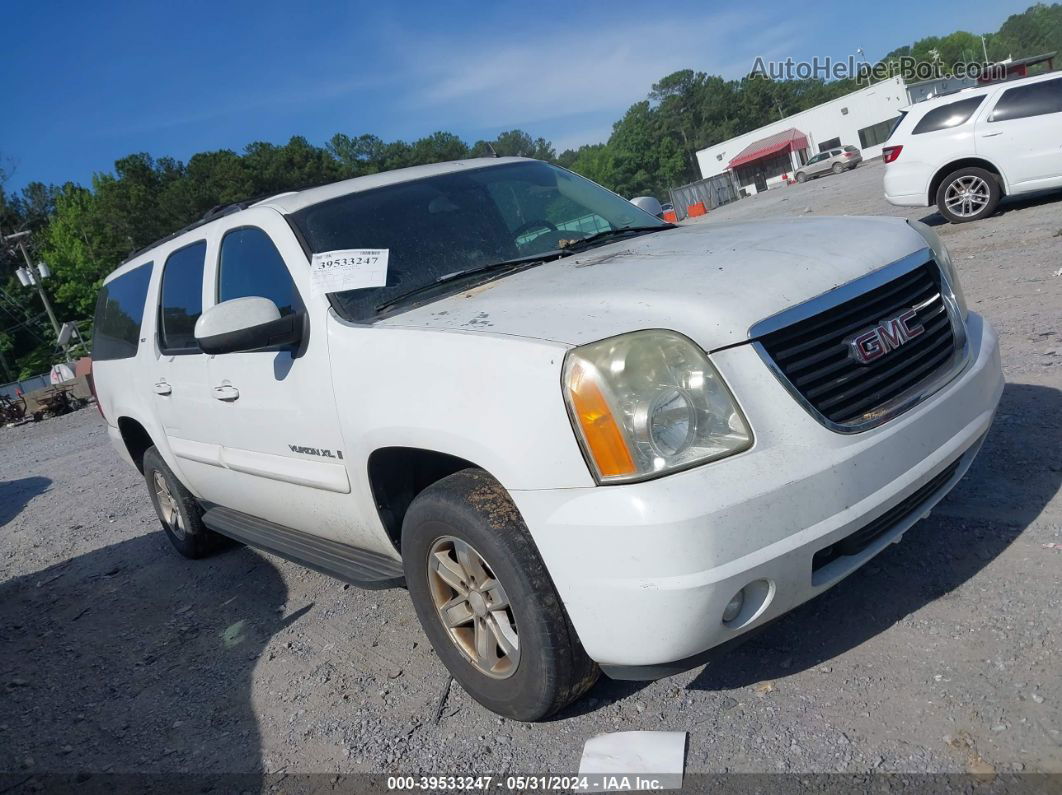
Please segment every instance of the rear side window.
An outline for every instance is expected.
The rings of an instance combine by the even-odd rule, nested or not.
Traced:
[[[900,111],[900,113],[893,122],[883,142],[887,142],[897,130],[908,114],[908,111],[904,110],[905,111]]]
[[[989,117],[989,122],[997,122],[1062,112],[1062,78],[1012,88],[1005,90]]]
[[[914,127],[912,134],[922,134],[956,127],[966,122],[981,104],[984,99],[983,95],[966,99],[940,106],[926,113]]]
[[[218,282],[218,301],[224,301],[243,297],[256,296],[268,298],[276,304],[282,316],[293,314],[302,306],[295,286],[285,262],[266,232],[256,227],[245,227],[230,231],[224,236],[221,247]]]
[[[166,261],[162,276],[159,336],[160,348],[167,352],[183,352],[198,351],[198,346],[194,334],[194,326],[202,312],[202,296],[203,274],[206,246],[205,241],[199,241],[172,253]]]
[[[133,357],[137,353],[143,315],[153,264],[148,262],[112,280],[103,286],[98,299],[94,323],[92,357],[94,361],[114,360]]]

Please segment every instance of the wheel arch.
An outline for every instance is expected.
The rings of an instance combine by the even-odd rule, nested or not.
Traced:
[[[133,417],[122,416],[117,419],[117,425],[123,441],[131,459],[138,470],[143,474],[143,458],[147,449],[155,445],[154,441],[143,425]]]
[[[401,552],[402,522],[411,503],[422,491],[438,481],[460,470],[474,468],[489,471],[473,462],[450,454],[428,449],[398,446],[376,448],[368,457],[367,466],[369,483],[379,517],[388,537],[397,551]]]
[[[992,162],[980,157],[966,157],[948,163],[937,170],[930,181],[927,196],[927,202],[929,206],[935,205],[937,192],[941,184],[947,176],[953,172],[963,168],[974,167],[985,169],[996,176],[1001,192],[1005,195],[1007,191],[1006,180],[1001,170]]]

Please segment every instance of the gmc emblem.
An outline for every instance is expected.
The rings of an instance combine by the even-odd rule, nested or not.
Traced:
[[[845,340],[849,350],[849,356],[860,364],[869,364],[924,332],[924,327],[917,322],[915,309],[910,309],[897,316],[880,321],[876,325]]]

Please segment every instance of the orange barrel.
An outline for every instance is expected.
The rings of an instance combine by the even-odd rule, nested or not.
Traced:
[[[677,215],[674,210],[670,210],[663,213],[663,220],[672,223],[677,223]]]
[[[699,202],[688,206],[687,211],[688,216],[695,217],[705,215],[707,211],[703,202]]]

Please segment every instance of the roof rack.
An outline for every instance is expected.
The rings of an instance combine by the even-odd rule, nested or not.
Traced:
[[[119,265],[123,265],[152,249],[219,218],[241,211],[262,200],[276,194],[271,193],[261,197],[257,197],[227,204],[216,205],[203,214],[198,220],[137,250],[125,258]]]

